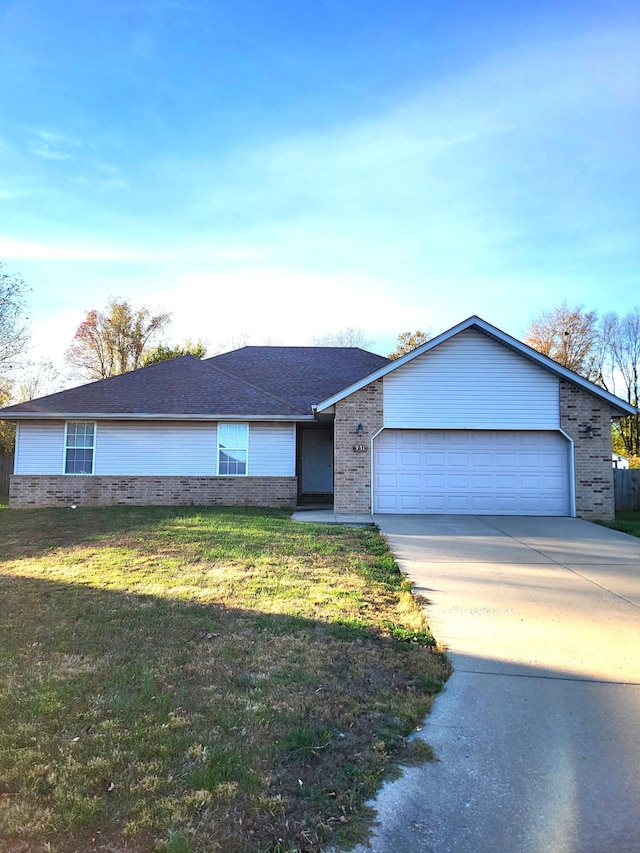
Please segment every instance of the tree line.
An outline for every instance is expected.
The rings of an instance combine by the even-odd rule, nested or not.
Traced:
[[[640,404],[640,306],[623,315],[608,311],[599,318],[597,312],[585,310],[583,306],[570,307],[564,301],[560,306],[539,315],[530,325],[524,337],[524,342],[568,369],[586,378],[636,407]],[[620,418],[612,424],[615,451],[630,457],[640,457],[640,414]]]
[[[600,315],[581,306],[571,307],[565,302],[555,308],[543,312],[531,322],[524,336],[525,343],[560,364],[637,407],[640,402],[640,306],[623,315],[611,312]],[[75,376],[85,380],[99,380],[187,354],[203,359],[207,353],[205,344],[199,340],[170,345],[158,339],[168,331],[171,315],[165,312],[154,313],[146,307],[134,307],[127,298],[110,298],[105,309],[92,309],[86,312],[65,354],[65,361]],[[57,372],[50,362],[32,363],[23,358],[30,342],[26,312],[28,289],[20,275],[7,272],[5,263],[0,262],[0,405],[31,399],[56,389]],[[616,451],[630,457],[640,457],[640,415],[636,414],[614,421],[613,440]],[[314,345],[368,347],[370,343],[364,330],[351,327],[313,340]],[[398,335],[396,348],[388,355],[393,361],[431,339],[429,330],[404,331]],[[7,452],[12,442],[12,429],[0,421],[0,453]]]

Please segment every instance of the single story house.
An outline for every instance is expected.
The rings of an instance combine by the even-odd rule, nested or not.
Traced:
[[[15,468],[10,487],[10,506],[17,508],[66,505],[165,504],[290,506],[328,503],[340,512],[548,515],[608,519],[614,515],[610,419],[637,412],[634,407],[561,366],[475,315],[395,361],[354,347],[246,347],[203,360],[185,356],[0,410],[0,418],[17,422]]]

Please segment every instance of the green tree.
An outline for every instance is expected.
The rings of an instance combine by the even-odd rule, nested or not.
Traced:
[[[73,340],[65,355],[65,359],[76,375],[93,380],[106,378],[134,370],[141,366],[143,357],[153,338],[167,327],[171,316],[167,313],[152,314],[148,307],[133,308],[127,299],[111,298],[105,312],[94,309],[89,311],[77,330]]]
[[[425,343],[430,339],[431,335],[429,331],[417,330],[413,332],[410,331],[402,332],[397,336],[397,345],[395,350],[388,355],[391,360],[395,360],[410,352],[419,346]]]
[[[157,363],[169,360],[186,355],[191,355],[197,358],[201,359],[205,357],[207,353],[206,345],[200,340],[193,342],[189,339],[182,345],[170,346],[159,344],[148,350],[144,354],[142,358],[142,366],[146,366]]]

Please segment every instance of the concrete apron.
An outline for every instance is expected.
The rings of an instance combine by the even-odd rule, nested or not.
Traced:
[[[435,637],[447,647],[455,670],[419,735],[434,747],[438,762],[405,771],[401,779],[385,785],[374,803],[379,821],[370,845],[355,850],[388,853],[626,853],[640,851],[640,540],[577,519],[440,516],[375,516],[397,560],[426,601],[427,614]]]

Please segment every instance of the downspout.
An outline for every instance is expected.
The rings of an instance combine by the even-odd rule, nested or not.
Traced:
[[[575,449],[574,442],[571,436],[561,428],[559,428],[559,432],[565,437],[569,444],[570,450],[569,458],[570,476],[570,514],[572,518],[576,518],[576,493],[575,470]]]

